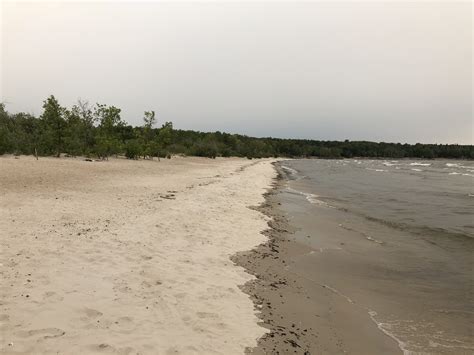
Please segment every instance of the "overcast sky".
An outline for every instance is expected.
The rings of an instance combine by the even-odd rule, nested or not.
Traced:
[[[42,100],[53,93],[63,105],[70,106],[79,98],[121,107],[125,120],[132,124],[141,124],[144,110],[156,110],[159,121],[172,121],[177,128],[211,131],[218,130],[251,135],[321,139],[473,144],[472,47],[472,5],[470,1],[310,2],[136,2],[10,2],[2,2],[1,97],[10,112],[24,111],[40,115]]]

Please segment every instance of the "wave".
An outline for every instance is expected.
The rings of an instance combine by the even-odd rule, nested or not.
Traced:
[[[389,161],[385,161],[384,160],[383,165],[388,166],[393,166],[402,165],[396,160],[393,160]]]
[[[474,235],[458,231],[453,231],[441,228],[419,225],[411,225],[401,222],[397,222],[367,215],[365,213],[356,211],[345,207],[340,207],[334,206],[320,199],[320,196],[310,193],[306,193],[289,187],[285,187],[287,191],[294,194],[304,196],[309,203],[316,205],[339,210],[343,212],[354,214],[364,218],[369,221],[381,224],[391,228],[412,233],[419,236],[426,237],[436,237],[440,236],[444,237],[463,238],[474,242]],[[470,196],[474,198],[474,195]]]
[[[303,191],[296,190],[290,187],[287,187],[287,191],[291,193],[299,195],[304,196],[309,203],[313,204],[330,208],[337,208],[317,198],[319,197],[319,196],[315,194],[302,192]]]
[[[452,172],[447,175],[458,175],[467,176],[474,177],[474,174],[464,173],[454,172]]]
[[[408,164],[411,166],[430,166],[433,164],[429,163],[422,163],[415,162]]]
[[[294,169],[287,166],[281,165],[282,169],[283,169],[291,173],[292,174],[297,175],[298,173],[298,171]]]
[[[305,178],[307,177],[303,175],[298,172],[297,170],[287,166],[280,164],[282,174],[286,176],[289,180],[300,180]]]
[[[422,172],[423,170],[422,169],[412,168],[411,170],[413,171]]]
[[[363,217],[369,221],[378,223],[397,230],[406,231],[422,237],[436,237],[440,236],[446,238],[447,236],[455,238],[463,238],[470,241],[474,241],[474,235],[462,232],[449,230],[442,228],[434,227],[423,225],[411,225],[401,222],[397,222],[383,219],[366,215],[366,214],[354,211],[349,211],[351,212],[362,217]]]
[[[460,165],[462,164],[456,163],[446,163],[446,166],[449,167],[459,168],[466,169],[474,169],[474,166]]]
[[[364,168],[367,170],[369,170],[379,172],[388,172],[388,170],[380,169]]]
[[[407,349],[407,343],[401,340],[394,334],[389,330],[391,330],[391,326],[390,324],[377,321],[375,317],[378,315],[374,310],[368,309],[368,313],[371,320],[377,325],[378,329],[391,338],[397,343],[400,349],[404,355],[410,355],[411,352]]]

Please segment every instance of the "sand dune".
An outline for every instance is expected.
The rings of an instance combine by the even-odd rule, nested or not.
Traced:
[[[235,252],[249,249],[266,239],[259,233],[267,227],[266,216],[247,207],[260,204],[275,174],[269,160],[176,158],[159,162],[114,160],[106,162],[88,162],[78,159],[41,158],[38,162],[30,157],[0,158],[0,244],[1,302],[0,317],[1,351],[5,353],[218,353],[227,354],[242,353],[247,347],[256,345],[257,340],[266,330],[258,325],[253,303],[238,287],[252,277],[228,259]]]

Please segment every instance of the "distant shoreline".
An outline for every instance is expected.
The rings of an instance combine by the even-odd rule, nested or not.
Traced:
[[[456,160],[467,161],[474,161],[474,158],[424,158],[408,157],[398,158],[376,157],[340,157],[334,158],[310,156],[311,157],[279,157],[280,161],[291,160],[295,159],[302,160],[326,160],[370,160],[393,161],[415,160],[420,161],[452,161]],[[202,158],[202,156],[179,154],[172,154],[168,157],[161,157],[139,158],[128,158],[124,155],[113,156],[110,158],[134,161],[159,161],[164,159],[183,158],[187,157],[192,158]],[[108,161],[104,159],[82,155],[74,156],[63,153],[62,152],[60,157],[56,157],[52,155],[42,156],[38,156],[38,159],[45,158],[72,159],[77,159],[91,161]],[[33,154],[16,154],[7,153],[0,155],[0,158],[8,158],[35,157]],[[219,158],[243,158],[239,156],[224,156],[226,157],[219,156]],[[249,160],[256,159],[262,159],[260,158],[249,158]],[[217,157],[205,157],[212,159]]]
[[[256,137],[217,131],[205,132],[174,128],[172,122],[160,122],[154,111],[144,111],[142,125],[132,126],[121,118],[121,108],[98,103],[94,105],[81,101],[69,108],[62,106],[52,94],[44,101],[42,114],[38,116],[21,112],[12,114],[6,110],[5,104],[0,103],[0,153],[27,154],[38,156],[58,156],[63,153],[75,156],[86,155],[104,159],[116,155],[124,155],[131,159],[161,157],[168,157],[173,154],[183,154],[189,156],[216,157],[267,158],[299,158],[308,157],[331,158],[346,158],[359,157],[392,159],[409,158],[431,159],[436,158],[474,159],[474,145],[376,142],[363,140],[334,140]]]

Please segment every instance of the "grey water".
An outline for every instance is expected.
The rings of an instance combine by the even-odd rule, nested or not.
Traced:
[[[464,161],[436,160],[431,161],[407,160],[362,160],[298,160],[285,162],[285,166],[298,172],[294,178],[302,178],[299,182],[299,188],[305,192],[312,193],[317,200],[323,201],[330,205],[348,210],[396,227],[426,234],[456,235],[474,237],[474,161]]]
[[[404,354],[474,354],[474,162],[446,160],[382,160],[354,159],[338,160],[304,159],[279,162],[287,182],[281,193],[282,208],[297,231],[294,236],[295,240],[311,247],[315,252],[305,258],[304,262],[294,261],[294,270],[331,287],[364,309],[380,330],[397,341]]]

